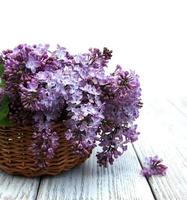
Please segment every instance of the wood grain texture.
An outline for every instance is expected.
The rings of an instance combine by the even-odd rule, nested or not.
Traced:
[[[183,95],[182,96],[178,96],[170,98],[167,99],[168,102],[180,112],[183,116],[187,118],[187,96]]]
[[[35,200],[36,198],[39,182],[39,178],[27,178],[19,176],[15,176],[9,175],[1,171],[0,172],[0,200]]]
[[[90,159],[80,166],[69,171],[53,177],[43,177],[38,192],[39,178],[31,179],[15,176],[10,176],[0,171],[0,200],[35,200],[33,199],[42,200],[137,200],[150,200],[154,199],[151,189],[158,200],[187,200],[187,194],[187,120],[184,100],[178,101],[159,99],[146,99],[144,102],[144,107],[141,113],[141,117],[138,121],[141,134],[139,140],[134,143],[135,151],[130,145],[128,150],[113,166],[106,169],[98,167],[94,152]],[[164,162],[169,168],[165,177],[153,177],[149,179],[149,184],[139,173],[141,168],[137,157],[136,152],[142,165],[145,156],[152,156],[157,154],[164,159]]]
[[[166,177],[154,177],[149,179],[152,188],[157,199],[162,200],[168,199],[173,200],[187,200],[187,118],[182,115],[179,111],[166,100],[154,99],[145,102],[144,107],[139,120],[139,129],[141,133],[142,133],[138,142],[133,144],[142,163],[144,160],[145,156],[151,156],[158,155],[163,159],[165,164],[169,167],[167,173]]]
[[[129,146],[128,150],[113,166],[106,169],[97,166],[95,155],[95,151],[90,159],[80,166],[70,171],[54,177],[46,177],[42,179],[39,191],[37,200],[132,200],[150,200],[154,199],[149,186],[145,178],[140,175],[140,166],[132,146]]]

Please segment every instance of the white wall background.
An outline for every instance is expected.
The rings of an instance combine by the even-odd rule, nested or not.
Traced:
[[[126,68],[130,68],[135,69],[141,78],[142,86],[144,92],[144,96],[170,96],[175,97],[180,95],[187,96],[187,77],[186,73],[187,61],[187,0],[91,0],[15,0],[5,0],[0,2],[0,50],[14,47],[20,43],[27,43],[31,44],[44,43],[48,43],[54,45],[58,43],[65,46],[73,53],[86,51],[90,47],[101,47],[106,46],[114,51],[111,64],[111,68],[117,64],[121,64]]]

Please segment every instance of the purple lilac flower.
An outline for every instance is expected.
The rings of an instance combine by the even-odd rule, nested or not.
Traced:
[[[153,175],[159,175],[163,176],[166,175],[166,171],[168,167],[163,164],[162,163],[163,160],[158,157],[159,156],[155,156],[153,157],[147,157],[146,156],[145,161],[142,171],[141,169],[141,174],[146,177],[148,178],[152,176]]]
[[[31,76],[31,74],[36,72],[39,71],[48,70],[52,70],[56,69],[60,67],[60,63],[55,58],[49,51],[48,49],[48,45],[37,45],[31,46],[24,44],[25,45],[20,45],[16,47],[16,48],[12,50],[8,50],[3,52],[3,57],[5,61],[5,79],[7,83],[11,84],[10,81],[12,81],[12,83],[16,84],[15,86],[19,85],[21,79],[19,79],[25,75]]]
[[[33,79],[30,79],[32,80],[25,82],[27,83],[23,83],[19,85],[20,91],[21,101],[24,108],[28,110],[35,111],[40,110],[40,103],[38,95],[38,84],[37,80]]]
[[[30,69],[32,73],[35,73],[37,68],[40,66],[40,63],[37,61],[32,57],[30,57],[25,66],[26,66],[26,68]]]
[[[90,50],[91,54],[87,54],[79,55],[74,57],[74,65],[63,70],[68,71],[65,75],[66,84],[66,88],[67,94],[66,101],[68,106],[67,109],[69,111],[68,115],[71,119],[68,119],[66,123],[68,130],[66,133],[66,138],[73,144],[75,151],[81,154],[88,154],[91,149],[96,146],[97,132],[102,121],[104,117],[103,115],[104,103],[100,100],[101,93],[100,84],[105,82],[106,77],[104,75],[104,67],[106,63],[105,58],[102,53],[97,49],[93,49],[95,50]]]
[[[61,82],[58,82],[58,78],[57,78],[62,72],[62,70],[56,70],[53,72],[49,71],[39,72],[36,74],[36,78],[40,85],[42,85],[44,86],[40,88],[39,96],[41,100],[40,101],[40,106],[44,109],[42,110],[47,110],[54,111],[58,109],[62,109],[64,106],[65,101],[64,100],[64,96],[66,95],[65,91],[64,86]]]
[[[66,139],[71,143],[74,150],[81,155],[86,155],[99,143],[103,150],[97,154],[98,162],[102,165],[106,166],[113,163],[114,159],[120,156],[127,148],[127,143],[137,141],[139,133],[137,127],[133,123],[139,115],[139,110],[141,107],[141,92],[138,75],[133,71],[125,71],[118,65],[114,73],[110,75],[105,75],[105,68],[112,56],[112,52],[106,48],[101,51],[95,48],[86,53],[77,55],[71,55],[65,48],[58,45],[56,51],[49,51],[49,45],[28,45],[24,44],[18,46],[12,50],[3,51],[2,57],[5,64],[4,78],[6,85],[3,92],[10,97],[10,108],[9,117],[13,120],[20,124],[28,124],[32,123],[34,130],[33,137],[34,141],[31,148],[40,167],[45,167],[48,161],[53,157],[58,146],[58,134],[52,128],[52,123],[61,121],[66,126],[67,130],[65,134]]]
[[[42,112],[38,112],[32,117],[34,117],[35,125],[35,131],[32,136],[33,140],[33,142],[30,148],[30,149],[33,153],[34,157],[35,155],[37,165],[41,168],[45,168],[48,164],[49,161],[54,157],[56,149],[58,148],[59,144],[59,137],[57,133],[51,129],[50,123],[51,122],[46,120],[44,114],[43,116]]]
[[[123,128],[123,132],[124,130],[123,135],[125,136],[126,142],[135,142],[138,138],[139,132],[136,131],[137,127],[137,125],[133,125],[129,128]]]
[[[102,99],[105,103],[104,114],[104,119],[102,122],[100,135],[98,139],[100,144],[98,145],[102,147],[102,151],[97,153],[98,163],[106,167],[109,164],[113,164],[114,159],[123,154],[124,151],[127,150],[127,143],[137,141],[139,133],[136,130],[138,125],[133,125],[134,120],[139,116],[139,110],[141,106],[141,101],[140,97],[141,95],[141,91],[139,82],[138,77],[134,72],[123,71],[119,64],[116,68],[115,72],[108,77],[108,83],[102,87]]]
[[[33,125],[33,112],[29,111],[31,110],[26,110],[24,109],[22,104],[20,100],[21,99],[17,99],[17,101],[14,101],[10,102],[9,107],[9,113],[8,115],[10,120],[14,121],[14,122],[20,126],[31,125]]]
[[[68,61],[68,56],[67,58],[68,51],[67,53],[66,48],[62,47],[59,45],[57,45],[57,48],[53,53],[57,58],[64,61]]]
[[[53,131],[49,128],[45,128],[39,131],[35,132],[34,132],[32,137],[33,139],[32,147],[32,151],[36,159],[37,163],[39,167],[43,168],[47,166],[49,161],[53,158],[55,154],[55,150],[56,150],[59,144],[58,142],[59,138],[56,132]]]
[[[5,92],[10,98],[10,107],[9,118],[20,124],[29,124],[32,120],[31,115],[35,115],[35,112],[44,112],[46,121],[41,122],[44,124],[57,119],[59,117],[60,107],[63,108],[64,104],[63,98],[59,101],[56,101],[58,97],[52,90],[53,85],[47,85],[47,89],[44,81],[38,78],[37,73],[49,73],[50,71],[54,71],[60,68],[61,64],[52,53],[48,51],[49,45],[38,45],[30,46],[25,44],[18,46],[12,50],[8,50],[3,52],[3,57],[5,66],[4,78],[6,83]],[[38,130],[37,124],[32,121],[35,131],[32,136],[37,136],[34,145],[38,146],[38,151],[40,150],[39,145],[43,138],[43,144],[48,140],[49,144],[48,145],[50,148],[49,155],[47,154],[46,158],[51,158],[54,154],[50,152],[54,152],[56,148],[55,144],[50,146],[50,142],[52,141],[52,136],[58,140],[58,138],[55,132],[51,130],[50,126],[42,130]],[[48,139],[44,140],[45,139],[40,136],[45,134]],[[46,81],[47,81],[51,78],[49,77]],[[60,104],[57,106],[57,102]],[[40,160],[39,156],[37,160]],[[52,110],[51,108],[55,108]]]

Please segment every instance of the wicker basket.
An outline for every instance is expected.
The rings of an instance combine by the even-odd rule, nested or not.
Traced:
[[[86,157],[81,157],[73,152],[69,143],[65,140],[64,136],[65,128],[60,124],[54,124],[53,128],[59,135],[59,141],[60,145],[56,151],[55,157],[51,160],[47,168],[43,169],[37,168],[33,157],[32,152],[29,151],[29,147],[32,141],[32,135],[33,131],[30,126],[24,127],[19,127],[15,126],[9,127],[4,128],[0,127],[0,169],[10,174],[23,175],[29,177],[44,175],[55,175],[61,172],[69,170],[77,165],[78,165],[85,161],[90,155]]]

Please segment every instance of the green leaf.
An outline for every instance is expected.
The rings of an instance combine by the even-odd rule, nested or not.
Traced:
[[[0,78],[0,87],[4,87],[5,85],[5,81],[4,80]]]
[[[8,96],[4,96],[1,102],[0,110],[1,112],[1,108],[4,108],[2,107],[7,106],[8,108],[9,102],[9,97]]]
[[[0,126],[10,126],[14,124],[7,118],[2,118],[4,119],[0,119]]]
[[[0,77],[3,75],[4,71],[4,66],[1,62],[0,64]]]
[[[9,107],[5,104],[1,106],[0,111],[0,120],[5,118],[6,117],[7,117],[9,111]]]
[[[9,103],[9,97],[8,96],[4,96],[2,102],[2,104],[4,104],[8,105]]]
[[[9,111],[9,100],[8,96],[4,96],[1,102],[0,103],[0,126],[8,126],[12,125],[12,122],[7,118]],[[4,67],[2,59],[0,57],[0,87],[4,87],[5,86],[5,82],[2,78],[4,71]]]
[[[2,76],[4,72],[4,67],[3,63],[0,62],[0,87],[4,87],[5,86],[5,82],[2,78]],[[0,59],[0,61],[1,61],[1,60]]]
[[[9,112],[9,98],[6,96],[4,96],[2,102],[1,101],[0,112],[0,126],[10,126],[12,124],[7,117],[7,116]]]

